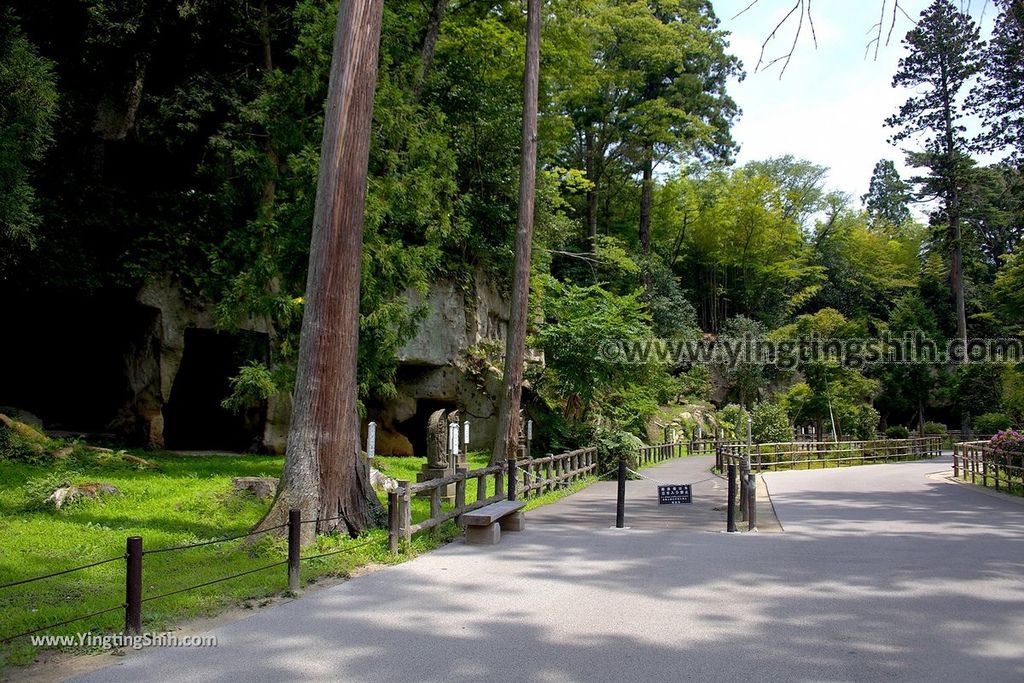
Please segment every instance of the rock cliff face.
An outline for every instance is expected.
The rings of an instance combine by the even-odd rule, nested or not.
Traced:
[[[462,419],[470,421],[470,450],[491,450],[496,433],[496,415],[501,386],[501,370],[492,362],[502,357],[508,322],[508,303],[482,271],[477,270],[470,287],[464,288],[454,281],[442,280],[431,285],[424,299],[414,292],[408,293],[412,305],[426,304],[428,312],[416,335],[396,353],[400,363],[396,382],[399,396],[384,404],[369,407],[368,417],[379,423],[378,453],[385,455],[404,455],[421,454],[424,442],[427,416],[438,408],[459,409]]]
[[[468,287],[450,279],[433,282],[424,298],[414,291],[407,293],[411,306],[425,305],[427,313],[416,335],[398,351],[397,397],[385,403],[369,405],[367,419],[378,422],[377,453],[383,455],[410,455],[422,453],[428,415],[439,408],[457,409],[470,424],[470,450],[490,450],[495,436],[497,404],[501,386],[501,370],[494,364],[502,358],[508,319],[508,303],[482,271],[477,271]],[[126,394],[116,422],[119,431],[154,447],[180,447],[181,430],[192,426],[187,421],[205,418],[188,407],[189,395],[209,395],[207,413],[216,411],[226,379],[239,364],[230,353],[243,347],[250,356],[266,349],[274,331],[266,321],[250,320],[234,336],[217,332],[211,307],[186,299],[173,283],[165,281],[145,285],[135,297],[142,313],[122,360]],[[222,425],[251,435],[253,443],[238,446],[280,453],[285,451],[292,398],[279,395],[232,423],[230,415],[216,417]],[[199,448],[225,447],[214,443],[203,447],[200,434],[189,438]],[[543,362],[537,354],[528,360]],[[197,389],[196,382],[208,382]]]

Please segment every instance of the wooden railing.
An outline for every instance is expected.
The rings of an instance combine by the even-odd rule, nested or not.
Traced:
[[[690,455],[706,455],[708,456],[716,454],[716,448],[719,444],[726,445],[740,445],[746,442],[735,440],[718,441],[714,439],[696,439],[690,441],[688,445]]]
[[[1005,491],[1011,493],[1024,493],[1024,454],[1005,451],[990,446],[986,440],[954,444],[953,466],[954,476],[975,483],[981,483],[984,487],[992,486],[998,491]]]
[[[648,466],[682,456],[684,443],[666,443],[661,445],[644,446],[639,449],[637,455],[637,467],[643,467]]]
[[[863,464],[883,461],[920,459],[936,457],[941,454],[942,437],[933,436],[907,439],[885,439],[830,442],[798,442],[755,444],[722,445],[719,466],[723,467],[731,461],[736,462],[748,457],[751,471],[762,471],[783,468],[797,468],[804,466],[809,469],[814,465],[829,466],[842,466],[846,464]]]
[[[560,489],[569,488],[586,477],[597,473],[597,448],[591,447],[556,455],[547,455],[543,457],[516,461],[519,480],[517,484],[517,496],[524,499]]]
[[[397,490],[388,493],[389,546],[392,552],[398,552],[400,540],[407,542],[418,532],[438,528],[447,521],[454,520],[461,526],[460,516],[490,504],[507,499],[507,465],[501,464],[473,470],[462,470],[448,476],[415,483],[399,480]],[[517,497],[525,498],[568,487],[597,472],[597,449],[592,447],[555,455],[514,461],[515,490]],[[412,523],[412,498],[424,494],[429,497],[429,517],[416,523]],[[476,495],[474,501],[468,503],[466,493],[471,481],[475,481]],[[444,500],[450,487],[454,487],[454,501],[446,506]],[[494,493],[488,496],[488,480],[494,481]]]

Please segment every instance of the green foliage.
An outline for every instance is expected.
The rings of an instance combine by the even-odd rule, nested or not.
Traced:
[[[650,339],[649,317],[641,304],[641,291],[619,296],[599,286],[580,287],[550,279],[546,286],[545,323],[532,338],[531,345],[544,349],[548,368],[537,384],[558,396],[562,405],[566,406],[565,417],[571,421],[592,418],[608,413],[610,407],[620,407],[625,396],[641,414],[652,413],[658,402],[642,389],[661,369],[650,363],[642,364],[623,362],[619,358],[602,353],[609,342],[629,344]],[[629,420],[635,429],[643,418],[635,415]]]
[[[998,18],[985,54],[979,86],[972,93],[970,104],[979,110],[986,129],[980,140],[982,148],[991,151],[1009,148],[1018,159],[1024,156],[1024,113],[1020,105],[1024,98],[1024,7],[1015,0],[1002,3],[1002,11]]]
[[[625,459],[628,466],[635,468],[638,449],[644,444],[641,440],[629,432],[613,428],[599,427],[594,432],[593,442],[597,449],[599,469],[602,473],[613,472],[619,459]]]
[[[732,438],[745,440],[747,435],[747,424],[750,419],[750,413],[742,406],[735,404],[728,404],[719,410],[717,413],[719,424],[726,432],[726,438]]]
[[[893,161],[884,158],[875,164],[868,191],[862,198],[873,228],[889,231],[897,230],[911,219],[909,204],[912,198],[910,186],[902,180]]]
[[[938,422],[930,421],[923,422],[922,430],[925,435],[945,435],[948,430],[946,425]]]
[[[1012,425],[1012,421],[1010,417],[1003,413],[992,412],[983,414],[974,417],[973,424],[974,431],[980,434],[992,434],[1009,429]]]
[[[34,229],[40,221],[36,208],[36,192],[32,183],[35,167],[52,141],[54,119],[57,113],[58,97],[53,63],[39,56],[37,49],[24,35],[11,8],[1,8],[0,13],[0,241],[0,269],[4,268],[11,242],[34,243]]]
[[[786,408],[782,403],[760,402],[754,406],[752,413],[752,438],[757,443],[779,443],[792,441],[793,431]]]
[[[904,439],[909,438],[910,434],[909,430],[905,426],[899,425],[891,425],[885,429],[885,435],[887,438],[898,439]]]
[[[277,394],[281,389],[272,373],[264,364],[257,361],[252,361],[240,368],[239,374],[231,378],[231,394],[222,401],[221,405],[226,409],[239,412],[254,404],[260,404]]]

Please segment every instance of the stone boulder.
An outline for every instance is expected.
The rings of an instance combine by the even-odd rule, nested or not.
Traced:
[[[63,505],[72,503],[83,498],[97,499],[102,495],[120,495],[120,490],[112,485],[104,483],[84,483],[86,484],[69,485],[63,486],[57,489],[44,501],[59,510]]]
[[[247,491],[251,493],[259,499],[272,499],[276,493],[278,482],[278,478],[268,477],[237,477],[232,480],[233,489],[238,492]]]

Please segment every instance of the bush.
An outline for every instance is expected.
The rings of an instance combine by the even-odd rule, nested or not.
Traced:
[[[600,427],[595,430],[594,441],[597,449],[599,472],[604,473],[613,471],[620,458],[625,458],[628,466],[635,469],[637,465],[636,461],[638,450],[644,443],[629,432],[605,427]]]
[[[999,432],[989,440],[989,446],[998,451],[1006,457],[1005,463],[1011,466],[1020,467],[1024,458],[1024,434],[1015,430],[1007,430]]]
[[[729,404],[718,411],[718,417],[719,423],[724,429],[726,434],[726,438],[734,438],[742,440],[746,440],[746,424],[750,414],[742,406],[735,404]]]
[[[1011,419],[1006,415],[1002,413],[988,413],[977,416],[974,420],[974,431],[980,434],[992,434],[1009,429],[1011,425]]]
[[[944,435],[948,432],[946,425],[936,422],[926,421],[923,426],[923,433],[926,435]]]
[[[898,439],[904,439],[909,438],[910,434],[908,429],[901,425],[894,425],[888,427],[885,431],[885,435],[887,438]]]
[[[790,442],[793,438],[793,433],[785,407],[781,404],[764,402],[755,405],[752,415],[752,432],[753,440],[757,443],[769,443]]]
[[[880,415],[876,409],[869,405],[862,405],[856,411],[853,417],[852,432],[855,437],[862,440],[868,440],[874,438],[876,429],[879,423]],[[904,432],[908,431],[904,428]]]
[[[42,444],[31,440],[0,423],[0,460],[9,460],[30,463],[35,463],[39,461],[46,455],[46,451]]]

